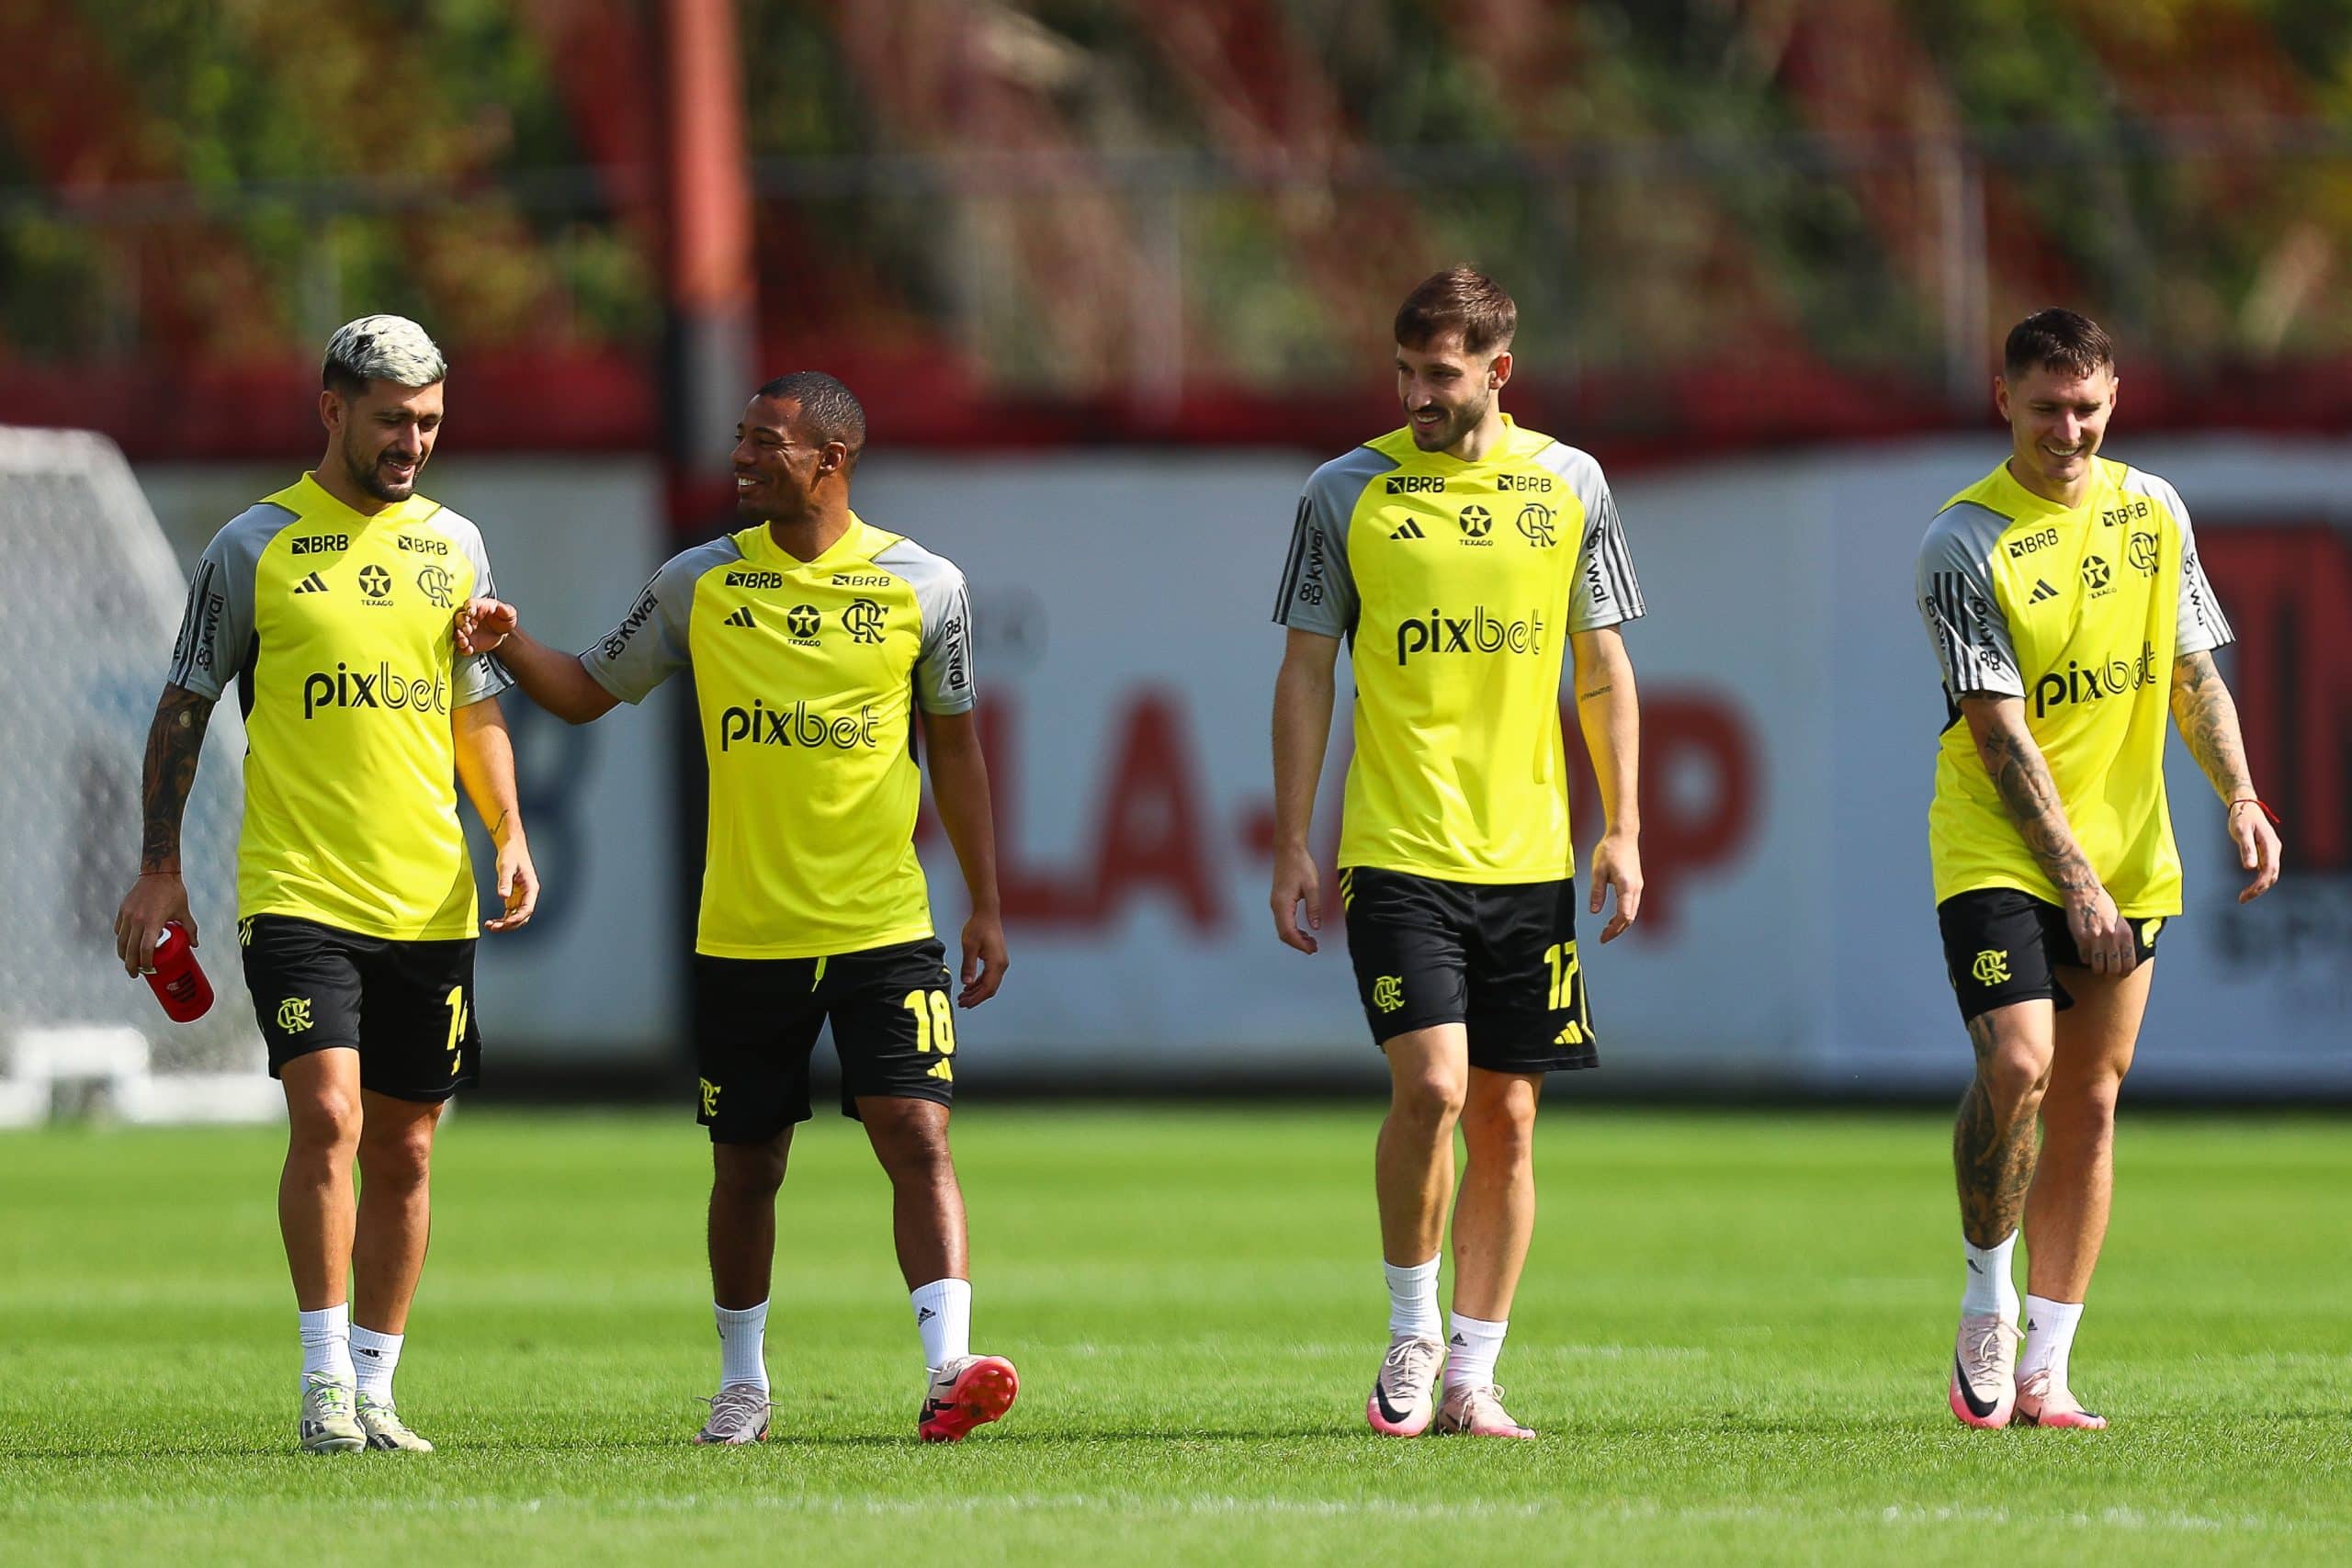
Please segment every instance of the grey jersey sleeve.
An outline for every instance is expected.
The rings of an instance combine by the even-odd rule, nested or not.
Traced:
[[[187,600],[167,673],[166,682],[215,703],[244,663],[254,635],[254,590],[259,558],[274,536],[297,520],[293,512],[269,502],[257,503],[221,529],[208,545],[192,573]]]
[[[2234,642],[2234,636],[2201,564],[2187,507],[2170,483],[2154,479],[2154,476],[2137,476],[2150,480],[2178,524],[2180,547],[2179,596],[2175,657],[2210,651]]]
[[[952,562],[903,537],[876,554],[874,562],[909,582],[916,596],[921,627],[921,640],[914,671],[915,694],[923,712],[952,716],[970,711],[977,701],[968,589],[961,572]]]
[[[1990,554],[2007,524],[2004,519],[1973,504],[1961,503],[1945,510],[1930,526],[1920,547],[1915,582],[1917,602],[1949,698],[1956,704],[1962,695],[1974,693],[2023,697],[2025,693],[2007,622],[1996,595],[1989,565]]]
[[[1347,536],[1351,515],[1366,484],[1394,466],[1386,457],[1369,448],[1361,448],[1320,467],[1310,478],[1298,504],[1289,552],[1272,615],[1273,622],[1299,630],[1336,637],[1353,634],[1360,606],[1348,554]]]
[[[1613,496],[1598,462],[1581,450],[1556,445],[1539,455],[1539,460],[1561,476],[1580,502],[1585,519],[1567,618],[1570,633],[1595,631],[1645,615],[1645,604]]]
[[[455,707],[462,707],[496,696],[514,684],[511,676],[496,660],[488,654],[457,655],[454,671]],[[474,568],[473,594],[478,597],[495,597],[495,585],[485,546],[478,527],[469,520],[445,509],[431,521],[449,536]]]
[[[723,538],[686,550],[666,561],[647,584],[620,623],[580,657],[591,676],[617,698],[635,705],[690,661],[689,627],[696,583],[710,570],[742,558],[732,538]]]

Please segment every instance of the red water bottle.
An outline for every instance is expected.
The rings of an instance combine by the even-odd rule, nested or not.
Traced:
[[[204,1015],[214,1002],[214,989],[196,959],[187,928],[179,921],[167,921],[154,951],[151,971],[144,976],[168,1017],[178,1022],[189,1022]]]

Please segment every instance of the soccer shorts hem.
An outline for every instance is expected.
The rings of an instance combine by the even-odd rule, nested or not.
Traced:
[[[404,1100],[435,1104],[479,1081],[481,1045],[474,1009],[474,939],[402,941],[351,932],[300,917],[264,914],[241,919],[238,930],[243,971],[267,1051],[270,1077],[281,1077],[287,1063],[323,1049],[347,1048],[358,1051],[363,1089]]]
[[[1464,1024],[1471,1066],[1492,1071],[1529,1074],[1598,1066],[1598,1052],[1574,930],[1576,897],[1573,879],[1504,885],[1459,883],[1365,866],[1341,870],[1340,887],[1350,948],[1362,1005],[1375,1044],[1384,1047],[1399,1035],[1448,1023]]]
[[[2088,968],[2070,931],[2064,908],[2018,889],[1988,888],[1958,894],[1938,905],[1937,913],[1950,981],[1964,1023],[1997,1008],[2034,999],[2049,998],[2059,1011],[2071,1008],[2075,1000],[2056,974],[2057,968]],[[2167,917],[2138,917],[2130,920],[2138,962],[2152,960]]]
[[[760,1143],[812,1116],[810,1060],[820,1029],[830,1022],[842,1071],[841,1112],[856,1120],[861,1098],[914,1099],[953,1107],[957,1021],[943,943],[929,937],[820,959],[737,959],[696,953],[694,967],[698,1120],[715,1143]]]

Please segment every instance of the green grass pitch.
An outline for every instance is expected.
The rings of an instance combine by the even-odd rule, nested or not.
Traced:
[[[1360,1415],[1385,1325],[1368,1179],[1375,1109],[967,1109],[956,1134],[975,1224],[978,1348],[1016,1359],[1025,1389],[1011,1418],[951,1449],[913,1441],[920,1358],[888,1249],[887,1192],[854,1129],[829,1115],[803,1132],[783,1207],[771,1356],[775,1437],[748,1451],[690,1447],[717,1363],[699,1239],[707,1153],[688,1117],[463,1112],[450,1122],[436,1164],[436,1236],[400,1381],[403,1413],[443,1447],[435,1457],[292,1453],[296,1342],[271,1203],[280,1134],[272,1130],[61,1131],[0,1136],[0,1555],[7,1562],[2340,1562],[2352,1558],[2352,1138],[2329,1121],[2130,1117],[2120,1142],[2121,1202],[2076,1357],[2077,1386],[2116,1422],[2107,1434],[1962,1431],[1943,1406],[1958,1280],[1943,1118],[1921,1114],[1744,1116],[1550,1109],[1538,1137],[1544,1210],[1500,1375],[1539,1443],[1375,1439]]]

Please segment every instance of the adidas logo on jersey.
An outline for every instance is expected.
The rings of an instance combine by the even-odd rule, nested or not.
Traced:
[[[1393,540],[1414,539],[1421,539],[1425,537],[1424,532],[1416,520],[1408,519],[1388,536]]]
[[[315,571],[307,575],[295,585],[292,592],[299,594],[306,593],[325,592],[329,587],[320,575]]]
[[[744,627],[756,627],[757,624],[752,615],[751,606],[745,605],[725,617],[723,624],[732,626]]]
[[[2030,596],[2030,602],[2041,603],[2058,596],[2058,591],[2045,581],[2038,578],[2034,589]]]

